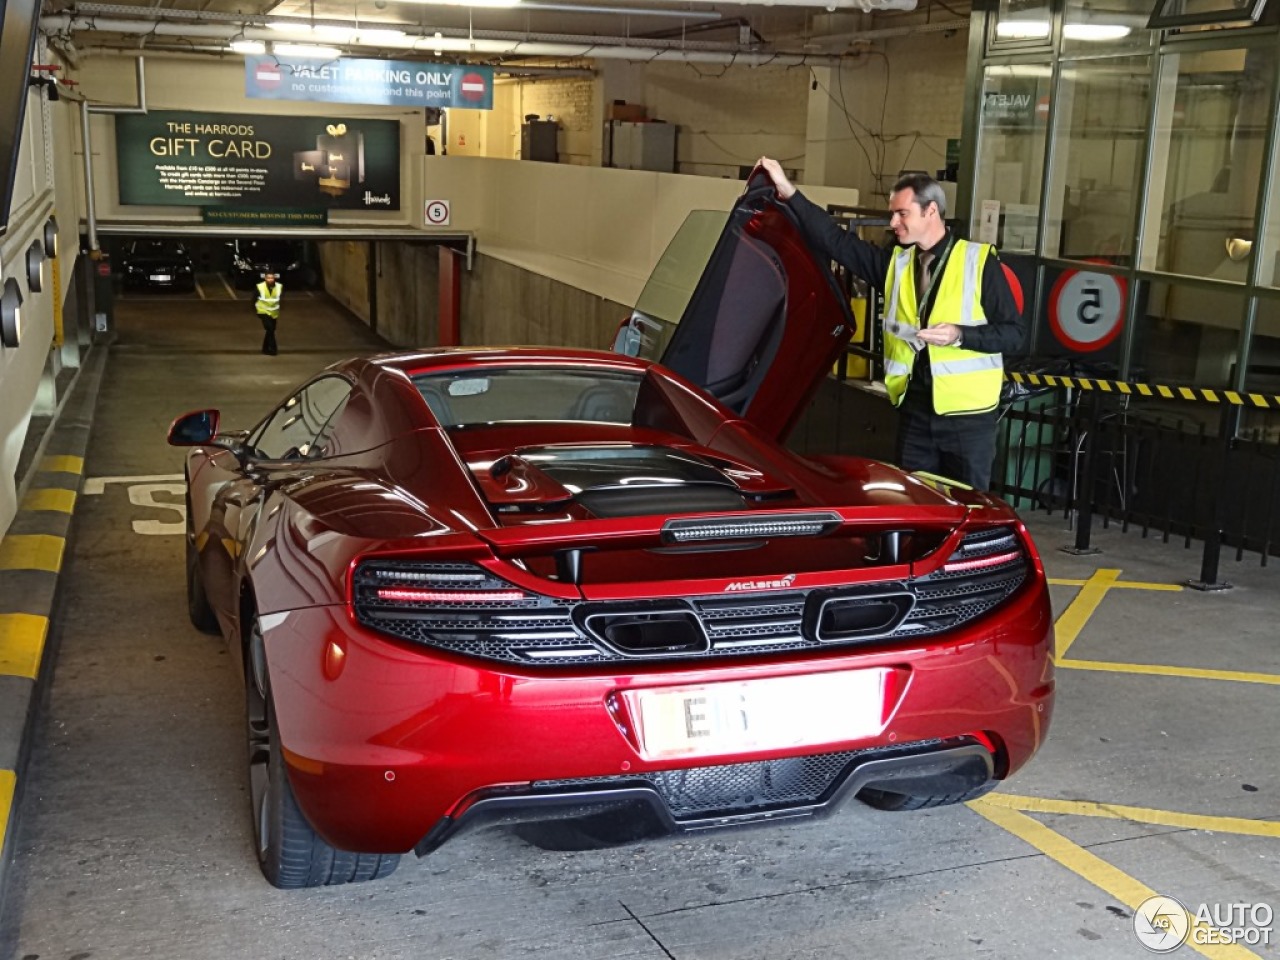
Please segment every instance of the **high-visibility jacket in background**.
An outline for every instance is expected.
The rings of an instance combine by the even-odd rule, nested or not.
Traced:
[[[256,288],[257,294],[256,309],[257,313],[274,319],[278,318],[280,311],[280,300],[283,287],[278,281],[270,291],[265,282],[259,282]]]
[[[997,408],[1003,376],[1002,354],[983,353],[958,346],[927,346],[933,382],[933,409],[942,415],[986,412]],[[906,393],[916,356],[915,337],[920,328],[920,304],[915,282],[917,249],[913,247],[895,249],[884,288],[888,293],[883,339],[886,387],[893,405],[900,405]],[[990,245],[956,239],[941,265],[930,314],[941,322],[953,323],[965,329],[987,323],[981,300],[983,271],[991,249]]]

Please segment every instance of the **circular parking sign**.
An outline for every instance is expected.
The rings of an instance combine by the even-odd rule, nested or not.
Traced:
[[[435,226],[448,225],[450,220],[450,206],[449,201],[443,200],[427,201],[425,209],[425,218],[428,225]]]
[[[279,86],[282,80],[281,70],[277,65],[269,63],[258,63],[254,69],[254,76],[259,87],[266,89],[273,89]]]
[[[1125,279],[1103,273],[1069,269],[1060,276],[1051,291],[1049,301],[1049,321],[1055,337],[1065,346],[1080,352],[1090,352],[1102,349],[1118,336],[1122,327],[1126,293]]]

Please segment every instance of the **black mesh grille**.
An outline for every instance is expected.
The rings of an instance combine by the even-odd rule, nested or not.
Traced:
[[[634,775],[582,778],[534,782],[533,787],[536,791],[610,789],[646,783],[656,790],[677,821],[792,808],[821,803],[828,799],[859,763],[881,756],[926,749],[942,742],[934,740],[914,743],[906,747],[878,748],[763,761],[652,772]]]
[[[356,570],[353,588],[357,621],[383,633],[456,654],[502,662],[553,666],[626,662],[626,656],[597,642],[575,624],[594,609],[591,602],[554,599],[525,591],[471,564],[432,564],[395,561],[366,561]],[[679,658],[685,662],[733,656],[836,649],[872,643],[881,644],[942,633],[991,612],[1025,583],[1030,566],[1013,530],[1001,527],[969,533],[949,562],[978,566],[885,583],[885,587],[915,595],[913,610],[889,634],[824,642],[816,640],[814,624],[806,622],[806,603],[811,591],[793,590],[687,598],[687,602],[704,627],[711,644],[708,652]],[[384,598],[380,590],[441,591],[449,593],[449,603]]]

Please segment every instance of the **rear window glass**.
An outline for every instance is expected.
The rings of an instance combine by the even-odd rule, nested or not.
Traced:
[[[420,375],[412,379],[439,422],[446,427],[521,421],[569,421],[628,424],[631,420],[641,379],[639,374],[575,370],[570,368],[514,369],[486,369]]]

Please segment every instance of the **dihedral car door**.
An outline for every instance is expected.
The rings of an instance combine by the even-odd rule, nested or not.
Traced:
[[[778,200],[770,180],[757,170],[729,216],[661,357],[662,364],[701,386],[770,435],[781,439],[791,430],[822,379],[842,353],[854,330],[847,303],[825,263],[820,263],[806,243],[791,212]]]

